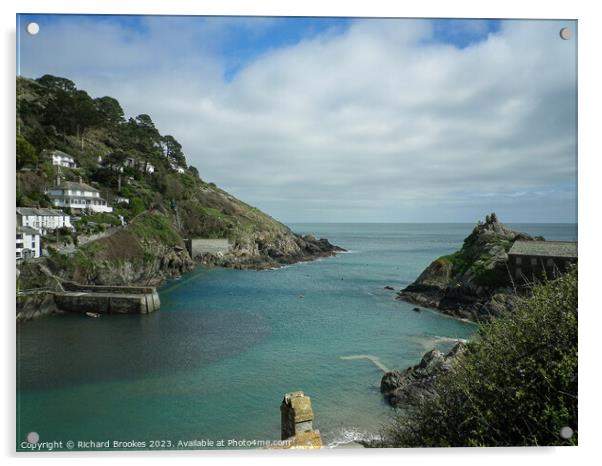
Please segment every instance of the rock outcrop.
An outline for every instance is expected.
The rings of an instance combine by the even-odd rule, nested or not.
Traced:
[[[533,238],[525,233],[515,231],[500,223],[494,213],[486,217],[485,222],[479,222],[470,235],[465,239],[461,250],[447,256],[440,257],[431,263],[414,282],[400,292],[398,298],[415,304],[438,309],[445,313],[475,321],[489,321],[511,310],[516,302],[516,294],[506,264],[509,250],[515,240],[544,240],[540,237]]]
[[[339,252],[346,251],[342,248],[333,245],[326,239],[317,239],[311,235],[300,236],[287,229],[281,233],[272,237],[260,234],[256,237],[251,237],[249,241],[235,243],[231,251],[226,254],[212,254],[208,253],[196,258],[202,265],[208,265],[244,269],[250,268],[255,269],[265,269],[274,268],[293,263],[314,260],[319,258],[332,256]]]
[[[385,373],[381,380],[380,389],[387,401],[394,407],[403,407],[410,404],[414,404],[434,396],[434,387],[436,379],[451,369],[458,357],[464,351],[465,347],[464,343],[459,342],[446,354],[434,349],[426,353],[419,364],[409,367],[402,371],[394,370]]]

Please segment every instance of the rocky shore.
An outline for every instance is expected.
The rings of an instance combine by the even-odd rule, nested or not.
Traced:
[[[487,322],[499,317],[513,309],[518,299],[506,265],[509,251],[515,240],[544,241],[541,237],[534,238],[525,233],[514,231],[499,222],[496,215],[492,213],[486,217],[485,221],[477,224],[470,235],[465,239],[462,248],[455,253],[435,259],[421,274],[416,280],[398,293],[398,299],[423,306],[437,309],[443,313],[477,322]]]
[[[321,258],[334,256],[339,252],[343,252],[347,250],[332,244],[325,238],[318,239],[311,235],[299,235],[291,232],[267,241],[263,239],[256,240],[249,244],[236,244],[232,251],[226,254],[206,253],[194,259],[201,265],[241,269],[248,269],[263,270],[276,268],[300,262],[312,261]]]
[[[381,380],[380,389],[387,401],[394,407],[402,408],[428,399],[436,395],[433,390],[436,379],[451,369],[458,358],[465,351],[466,345],[459,341],[449,352],[445,354],[435,349],[424,354],[421,360],[417,365],[409,367],[402,371],[398,370],[393,370],[385,373]]]
[[[170,224],[166,222],[162,227],[161,236],[154,236],[134,223],[132,227],[118,230],[112,235],[87,243],[70,255],[54,253],[42,258],[22,262],[17,266],[18,288],[16,312],[18,321],[25,321],[59,312],[48,292],[61,290],[61,281],[65,280],[83,284],[117,286],[158,286],[167,279],[179,276],[199,265],[214,267],[263,270],[334,255],[345,250],[332,244],[326,239],[317,239],[311,235],[300,236],[283,225],[278,235],[270,235],[260,232],[250,234],[246,241],[237,242],[229,254],[208,254],[192,259],[183,245],[183,241],[175,230],[169,230]],[[160,214],[151,213],[155,218]]]

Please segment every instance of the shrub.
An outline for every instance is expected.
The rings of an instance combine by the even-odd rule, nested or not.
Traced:
[[[435,386],[436,396],[396,414],[393,424],[385,433],[386,443],[395,446],[411,447],[418,446],[504,446],[577,445],[577,272],[573,268],[570,272],[553,281],[535,286],[531,297],[522,300],[513,314],[480,328],[478,338],[469,345],[452,370],[438,379]],[[563,439],[558,433],[566,425],[576,432],[570,439]]]

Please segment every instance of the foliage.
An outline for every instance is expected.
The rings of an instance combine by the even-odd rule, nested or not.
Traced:
[[[33,149],[37,155],[46,149],[58,149],[73,156],[78,165],[78,169],[61,168],[63,180],[78,181],[79,177],[99,190],[109,202],[117,196],[124,196],[130,200],[129,204],[113,205],[114,213],[127,218],[134,241],[154,239],[180,245],[182,237],[228,238],[239,244],[251,246],[257,236],[267,241],[289,230],[270,217],[236,199],[216,186],[202,181],[196,168],[188,166],[181,144],[171,135],[162,135],[150,116],[144,113],[127,119],[119,102],[111,97],[92,98],[68,79],[46,75],[37,80],[17,77],[17,123],[21,137],[28,142],[31,148],[23,141],[21,154]],[[50,202],[43,189],[55,183],[57,170],[49,161],[39,158],[33,167],[17,171],[17,206],[50,206]],[[74,259],[92,280],[93,263],[101,257],[107,261],[114,257],[106,252],[93,254],[88,243],[79,249],[80,258]],[[116,220],[109,220],[103,216],[94,218],[89,216],[76,223],[77,233],[94,233],[102,230],[105,223],[116,224]],[[144,171],[150,163],[156,168],[152,174]],[[123,236],[124,242],[133,246],[131,238]],[[29,165],[33,160],[29,153],[24,159]],[[129,159],[134,159],[139,166],[130,166]],[[175,168],[186,168],[182,174]],[[103,241],[105,250],[110,243]],[[120,251],[127,253],[125,246]]]
[[[139,238],[148,241],[159,241],[167,245],[173,246],[181,244],[181,238],[174,229],[169,219],[164,215],[157,212],[152,212],[148,211],[142,213],[134,218],[128,227],[129,231]]]
[[[407,447],[565,445],[577,445],[577,271],[575,269],[555,280],[535,286],[531,297],[522,300],[514,313],[480,328],[479,338],[468,344],[467,351],[459,357],[453,369],[437,379],[434,391],[437,395],[432,399],[423,401],[397,414],[393,424],[386,434],[388,444]],[[563,439],[558,433],[566,425],[576,432],[570,439]]]
[[[133,216],[137,216],[145,210],[145,206],[143,202],[140,198],[136,197],[130,200],[130,209]]]
[[[18,135],[16,139],[16,164],[17,170],[27,166],[30,167],[36,166],[38,162],[38,156],[35,147],[26,139],[22,136]]]

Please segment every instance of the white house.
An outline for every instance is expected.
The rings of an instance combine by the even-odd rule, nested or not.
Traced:
[[[56,209],[20,207],[16,209],[17,219],[17,226],[29,227],[40,231],[43,236],[49,231],[64,227],[72,229],[73,227],[70,220],[70,216],[62,211]]]
[[[51,200],[54,206],[64,208],[68,208],[80,211],[87,209],[97,212],[112,212],[113,208],[107,205],[107,201],[100,197],[100,192],[96,189],[82,182],[78,182],[62,181],[58,177],[56,186],[51,187],[46,190],[46,193]]]
[[[146,172],[147,174],[151,174],[155,172],[155,167],[151,163],[143,161],[133,157],[127,157],[124,163],[124,166],[134,168],[142,172]]]
[[[185,172],[185,168],[176,164],[177,163],[170,162],[170,167],[178,173],[182,174],[183,173]]]
[[[59,150],[52,150],[50,151],[44,151],[50,159],[53,165],[65,167],[70,168],[77,168],[77,164],[72,156],[63,152]]]
[[[24,226],[17,226],[16,233],[16,259],[36,258],[41,256],[41,252],[40,235],[38,231],[30,227]]]
[[[130,205],[130,199],[125,197],[119,196],[115,196],[113,199],[113,203],[118,204]]]

